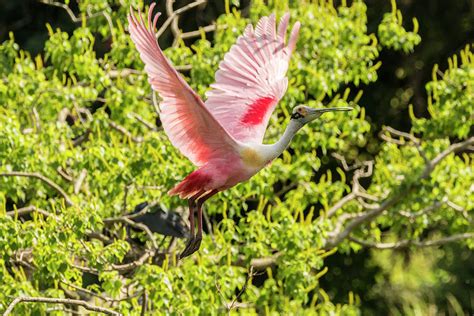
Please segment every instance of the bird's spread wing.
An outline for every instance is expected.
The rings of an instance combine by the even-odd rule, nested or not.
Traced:
[[[157,42],[154,32],[159,13],[152,19],[153,4],[149,7],[148,22],[148,28],[143,20],[140,12],[138,20],[132,9],[128,19],[131,38],[135,44],[145,65],[145,70],[148,75],[148,80],[153,89],[158,92],[162,100],[160,104],[160,116],[164,129],[173,145],[178,149],[197,166],[201,166],[214,157],[224,156],[235,151],[237,147],[237,142],[219,123],[206,107],[200,98],[189,86],[171,65],[164,55]]]
[[[206,92],[207,100],[205,104],[208,109],[235,139],[244,142],[262,142],[269,119],[276,105],[286,91],[288,80],[286,76],[290,57],[295,47],[300,25],[298,21],[294,24],[287,46],[285,39],[290,16],[288,12],[281,19],[277,29],[275,18],[273,14],[268,17],[261,17],[254,31],[252,25],[248,25],[243,35],[238,38],[236,43],[224,57],[215,76],[216,82],[211,85],[212,90]]]

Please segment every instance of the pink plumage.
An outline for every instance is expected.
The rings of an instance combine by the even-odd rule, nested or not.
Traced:
[[[189,199],[191,231],[194,235],[194,209],[198,210],[198,233],[188,244],[181,257],[189,255],[198,249],[202,237],[201,206],[204,201],[215,194],[248,179],[281,153],[291,138],[285,144],[263,145],[262,141],[272,112],[286,91],[288,82],[286,75],[291,54],[295,47],[300,25],[297,21],[293,27],[287,46],[285,38],[290,17],[288,13],[283,16],[277,28],[274,14],[260,19],[255,29],[250,24],[223,59],[215,76],[216,81],[206,95],[208,100],[204,103],[166,59],[155,38],[155,29],[159,13],[152,19],[153,3],[148,10],[148,27],[140,14],[136,17],[132,10],[128,18],[131,37],[144,63],[150,86],[161,95],[160,114],[164,129],[172,144],[176,147],[199,168],[168,192],[172,195],[178,195],[184,199]]]
[[[275,27],[275,15],[261,18],[254,31],[252,25],[248,25],[243,35],[238,38],[236,43],[224,57],[216,74],[216,83],[211,85],[211,90],[206,93],[207,100],[205,104],[216,118],[227,130],[233,137],[243,142],[262,142],[271,115],[276,105],[286,91],[288,82],[286,75],[290,57],[296,43],[300,24],[296,22],[291,33],[288,46],[285,45],[285,37],[290,16],[288,12],[282,18],[279,24],[277,33]],[[260,120],[257,124],[248,124],[248,117],[257,110]]]
[[[253,126],[262,124],[265,118],[271,107],[273,107],[278,101],[277,99],[271,96],[263,97],[256,100],[251,104],[249,105],[248,109],[245,114],[240,121],[241,125],[249,126]]]
[[[151,4],[149,12],[147,28],[140,13],[138,21],[132,13],[128,18],[131,37],[135,44],[145,65],[145,70],[148,75],[148,80],[153,89],[160,93],[162,100],[160,107],[161,111],[160,115],[163,126],[172,143],[176,147],[197,166],[201,166],[205,164],[215,156],[219,157],[225,154],[236,150],[237,144],[233,137],[228,134],[205,106],[201,99],[189,86],[174,68],[170,64],[160,49],[156,40],[154,31],[159,13],[155,17],[152,22],[152,11],[155,4]]]

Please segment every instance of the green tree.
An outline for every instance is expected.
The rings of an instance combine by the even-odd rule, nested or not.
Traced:
[[[332,253],[355,254],[363,248],[384,249],[416,249],[458,241],[464,247],[473,247],[472,150],[474,139],[471,135],[474,97],[474,57],[470,45],[451,58],[446,71],[434,66],[432,81],[426,84],[429,118],[411,118],[413,128],[405,133],[384,125],[380,134],[375,135],[360,101],[363,89],[377,80],[379,52],[389,49],[411,52],[420,41],[415,20],[413,32],[405,30],[397,7],[384,15],[376,34],[367,33],[367,7],[361,0],[335,7],[330,1],[254,1],[248,18],[226,4],[227,11],[210,29],[215,30],[213,43],[205,39],[205,29],[181,34],[175,22],[179,15],[169,15],[174,37],[173,45],[164,52],[198,93],[204,95],[222,58],[248,23],[255,23],[263,14],[291,12],[292,20],[302,21],[301,35],[289,69],[289,89],[272,118],[265,142],[274,142],[283,131],[293,106],[302,103],[312,106],[352,106],[355,110],[349,115],[329,114],[310,128],[305,128],[295,139],[290,149],[253,179],[217,196],[207,205],[206,212],[211,219],[200,252],[181,262],[176,257],[185,242],[153,234],[147,226],[136,222],[130,212],[143,201],[151,202],[142,212],[156,208],[185,215],[183,201],[168,197],[165,192],[194,168],[170,143],[160,127],[156,100],[146,80],[142,65],[126,30],[128,5],[144,9],[142,1],[78,1],[81,14],[71,16],[82,23],[70,34],[47,25],[49,33],[42,55],[32,56],[18,47],[12,34],[0,47],[0,311],[11,307],[16,314],[49,313],[64,314],[79,307],[102,312],[138,315],[142,313],[185,314],[234,312],[276,314],[320,313],[358,314],[362,307],[358,292],[348,292],[341,301],[330,298],[331,289],[322,287],[320,281],[331,267],[325,262]],[[110,48],[99,58],[93,46],[98,37],[111,40]],[[194,36],[202,37],[188,47],[183,41]],[[376,265],[383,266],[389,260],[382,256]]]

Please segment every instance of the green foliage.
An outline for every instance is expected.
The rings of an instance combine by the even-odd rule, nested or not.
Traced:
[[[456,234],[472,230],[471,211],[474,203],[466,194],[472,190],[472,155],[450,153],[425,176],[426,164],[419,150],[431,160],[450,147],[453,137],[466,141],[472,122],[474,60],[468,46],[462,53],[460,66],[455,56],[441,79],[435,77],[428,85],[430,118],[413,119],[413,132],[424,137],[418,149],[406,137],[383,142],[374,160],[374,171],[367,192],[377,200],[350,200],[330,216],[326,213],[351,190],[350,180],[354,172],[331,166],[331,153],[340,153],[350,162],[367,159],[366,144],[373,135],[361,99],[362,91],[351,92],[347,86],[367,85],[377,80],[378,58],[383,46],[409,53],[420,40],[416,32],[406,32],[401,25],[401,11],[388,12],[379,26],[378,38],[367,31],[366,5],[359,0],[336,8],[329,2],[254,1],[249,19],[235,11],[218,17],[214,43],[202,38],[189,47],[181,40],[164,52],[176,66],[191,66],[186,79],[199,94],[204,95],[222,58],[248,23],[255,23],[260,16],[274,12],[280,17],[287,10],[302,23],[301,35],[289,69],[289,89],[272,118],[265,141],[269,143],[276,141],[287,123],[292,106],[303,103],[313,106],[352,106],[355,110],[348,114],[327,114],[317,123],[303,129],[286,152],[251,180],[216,196],[206,206],[206,212],[213,218],[212,235],[205,235],[200,252],[179,262],[176,255],[185,243],[167,240],[161,245],[163,254],[142,262],[129,271],[118,267],[131,262],[153,243],[144,234],[136,233],[146,244],[137,246],[125,225],[104,220],[126,214],[143,201],[157,201],[164,210],[181,210],[186,203],[165,193],[194,168],[170,143],[162,130],[140,123],[156,121],[150,88],[137,53],[125,29],[129,1],[79,1],[83,22],[71,35],[48,26],[49,35],[43,54],[33,57],[18,48],[12,37],[0,47],[0,311],[18,295],[62,297],[81,286],[100,296],[121,300],[112,308],[127,315],[139,315],[143,293],[147,294],[149,312],[175,314],[224,313],[233,301],[249,303],[246,309],[233,309],[233,312],[275,314],[333,314],[356,315],[360,312],[358,294],[347,293],[347,300],[334,303],[318,282],[331,267],[325,266],[325,258],[334,252],[328,245],[347,215],[354,217],[398,196],[383,214],[354,228],[353,236],[379,242],[392,238],[420,240],[426,237]],[[262,269],[265,279],[261,285],[250,280],[248,268],[258,257],[272,261]],[[36,303],[17,305],[15,312],[21,314],[45,314],[48,305]],[[98,59],[93,47],[98,34],[112,40],[111,49]],[[15,171],[42,174],[62,188],[64,194],[40,178],[5,175]],[[338,250],[346,252],[360,249],[360,245],[341,239]],[[29,205],[42,210],[23,215],[14,212]],[[106,301],[92,297],[96,305],[111,306]],[[439,206],[429,212],[422,212],[434,203]],[[133,6],[143,8],[143,4],[132,1]],[[96,275],[96,281],[89,281],[90,274]],[[94,233],[109,234],[99,238]],[[472,239],[465,242],[473,248]]]
[[[474,56],[468,44],[460,54],[460,63],[458,66],[458,56],[456,55],[448,59],[449,67],[444,73],[440,71],[437,64],[433,69],[432,81],[427,84],[426,88],[428,95],[428,110],[431,116],[430,120],[422,118],[418,119],[413,118],[413,131],[417,133],[423,133],[425,137],[432,138],[436,138],[444,136],[455,137],[462,139],[468,137],[474,114],[474,109],[472,105],[474,101],[474,72],[472,66],[474,62]],[[437,76],[441,76],[440,80]]]
[[[378,28],[378,34],[380,41],[383,46],[397,50],[402,50],[406,53],[413,51],[414,47],[420,43],[421,37],[417,34],[418,28],[418,22],[416,18],[413,18],[414,29],[412,32],[406,31],[402,24],[403,21],[401,11],[397,9],[395,0],[391,0],[392,8],[392,12],[388,13],[385,13],[383,19]]]

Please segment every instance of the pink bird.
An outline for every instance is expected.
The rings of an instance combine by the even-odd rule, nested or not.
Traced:
[[[260,19],[255,29],[250,24],[221,62],[210,91],[206,93],[207,99],[204,103],[174,68],[164,55],[156,40],[155,30],[159,12],[152,18],[154,3],[149,8],[147,26],[140,12],[136,18],[132,8],[128,18],[130,35],[144,63],[150,85],[162,98],[160,105],[160,115],[163,127],[172,144],[198,168],[168,192],[188,200],[191,237],[180,257],[186,257],[198,250],[202,239],[202,206],[204,202],[217,193],[249,179],[276,158],[286,149],[293,137],[303,126],[329,111],[347,111],[352,109],[347,107],[314,109],[300,104],[294,108],[288,125],[281,139],[273,144],[262,144],[268,122],[275,107],[287,90],[288,80],[286,75],[291,55],[295,47],[301,23],[296,22],[291,31],[287,45],[285,39],[290,17],[289,12],[282,17],[277,28],[274,14]],[[194,212],[197,211],[197,232],[195,235]]]

